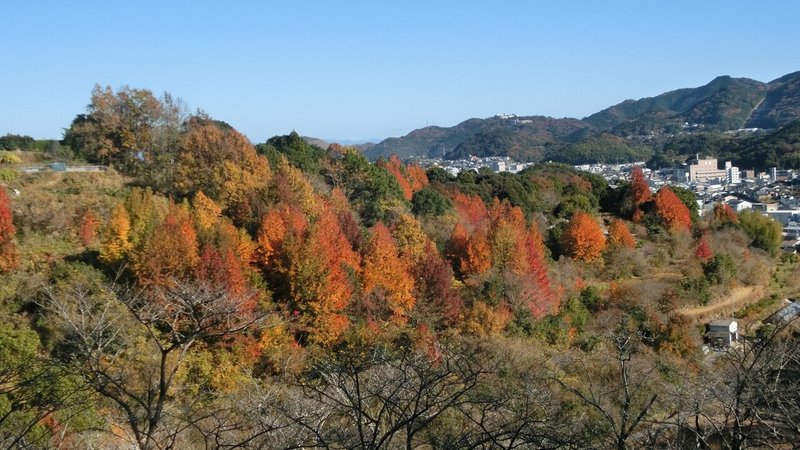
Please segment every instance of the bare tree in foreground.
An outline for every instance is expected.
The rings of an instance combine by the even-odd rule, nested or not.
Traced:
[[[63,354],[73,369],[95,392],[109,400],[121,413],[130,434],[129,438],[141,449],[174,448],[181,431],[191,427],[192,416],[179,418],[180,410],[174,404],[176,374],[190,349],[201,341],[211,342],[243,331],[258,319],[251,314],[243,313],[246,298],[233,296],[222,290],[203,283],[174,281],[169,287],[115,291],[109,288],[90,290],[76,286],[70,290],[59,292],[46,288],[42,306],[53,315],[64,337]],[[196,408],[188,407],[188,411],[197,412]]]

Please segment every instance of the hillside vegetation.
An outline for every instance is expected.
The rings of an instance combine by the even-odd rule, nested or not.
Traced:
[[[538,164],[518,174],[428,171],[390,155],[372,164],[356,149],[332,145],[322,150],[294,133],[254,145],[227,123],[181,110],[170,98],[139,89],[95,88],[88,109],[70,125],[62,146],[84,160],[109,166],[99,173],[48,172],[18,175],[0,187],[0,442],[4,448],[621,448],[754,447],[790,445],[798,440],[800,348],[790,326],[755,327],[774,303],[764,302],[754,317],[741,316],[742,333],[759,340],[709,357],[702,352],[703,324],[681,311],[728,302],[730,291],[793,293],[800,287],[795,258],[780,256],[780,225],[756,213],[737,214],[719,204],[708,217],[697,217],[691,192],[667,187],[651,193],[640,168],[632,170],[630,181],[612,190],[602,178],[559,164]],[[13,172],[20,163],[7,159],[2,166]],[[780,267],[780,287],[771,276]]]
[[[457,159],[475,156],[508,156],[521,161],[550,161],[574,164],[605,162],[632,162],[653,157],[653,168],[685,153],[677,149],[674,141],[704,140],[709,135],[745,128],[760,128],[773,132],[800,119],[800,72],[796,72],[766,83],[744,78],[718,77],[702,87],[678,89],[653,97],[636,100],[626,100],[580,120],[567,118],[558,119],[540,116],[504,118],[470,119],[452,127],[429,127],[413,131],[404,137],[387,139],[366,150],[367,158],[374,159],[394,153],[403,158],[412,156]],[[757,148],[759,142],[743,139],[746,135],[738,134],[725,138],[736,143],[724,149],[724,157],[741,162],[742,166],[763,168],[771,166],[750,155],[763,152]],[[785,168],[800,168],[793,155],[794,147],[778,146],[769,161]],[[723,157],[715,146],[700,152]]]

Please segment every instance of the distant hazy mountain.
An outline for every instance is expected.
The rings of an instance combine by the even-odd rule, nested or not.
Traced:
[[[580,120],[569,118],[498,116],[482,119],[470,119],[452,127],[428,127],[416,130],[403,137],[387,139],[366,149],[364,154],[371,159],[395,153],[402,158],[413,156],[429,156],[455,159],[472,155],[487,156],[502,155],[530,161],[549,159],[566,162],[588,162],[638,158],[658,151],[658,146],[673,135],[696,132],[717,132],[747,128],[777,129],[800,117],[800,72],[795,72],[767,83],[745,78],[718,77],[702,87],[674,90],[654,97],[624,101]],[[623,142],[611,135],[629,139]]]

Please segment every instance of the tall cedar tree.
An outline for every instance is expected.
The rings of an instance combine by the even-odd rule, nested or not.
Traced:
[[[82,243],[86,248],[95,242],[99,228],[100,222],[91,209],[87,209],[81,218],[79,230],[79,237]]]
[[[10,207],[10,201],[4,188],[0,185],[0,272],[6,272],[15,269],[19,262],[19,252],[13,239],[16,233],[16,230],[13,224],[13,219]]]
[[[408,179],[413,193],[417,193],[429,184],[429,180],[425,171],[425,170],[416,163],[413,163],[406,166],[406,176]]]
[[[416,319],[423,323],[428,323],[434,329],[438,331],[455,324],[463,307],[463,302],[458,289],[453,286],[454,276],[453,269],[449,263],[441,258],[432,241],[428,240],[421,260],[414,270],[415,280],[415,296],[416,301],[415,310],[421,316]]]
[[[632,171],[631,194],[632,195],[633,211],[632,220],[637,223],[641,221],[643,213],[639,206],[651,199],[652,195],[650,191],[649,186],[642,170],[640,166],[635,166]]]
[[[534,317],[539,318],[547,314],[554,313],[558,306],[556,302],[555,296],[552,291],[546,263],[545,248],[542,236],[534,222],[530,227],[526,240],[526,247],[528,267],[527,271],[532,281],[529,285],[532,290],[530,309]]]
[[[655,194],[655,204],[657,213],[666,228],[671,231],[675,231],[688,230],[691,226],[691,216],[690,212],[686,206],[674,192],[668,186],[664,186]]]
[[[129,235],[131,227],[129,215],[123,204],[119,204],[113,210],[109,221],[104,228],[102,233],[99,257],[101,261],[107,264],[116,264],[126,257],[132,246],[129,240]]]
[[[577,211],[574,215],[564,231],[562,238],[562,243],[565,253],[569,256],[580,261],[589,262],[597,259],[601,256],[606,244],[606,239],[598,222],[590,215],[582,211]]]
[[[619,219],[613,219],[609,226],[609,238],[608,236],[609,245],[613,247],[633,248],[637,245],[633,236],[625,222]]]
[[[381,305],[375,305],[381,309],[388,309],[391,313],[393,320],[403,321],[410,310],[414,307],[415,301],[413,294],[414,282],[404,263],[398,255],[396,246],[388,228],[380,222],[373,227],[371,239],[366,246],[364,254],[363,275],[363,287],[365,297],[377,297],[375,301],[386,303]]]

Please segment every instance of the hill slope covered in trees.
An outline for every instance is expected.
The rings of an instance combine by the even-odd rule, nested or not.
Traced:
[[[144,89],[96,89],[86,112],[75,119],[63,144],[82,159],[109,164],[109,171],[84,173],[48,172],[11,176],[0,188],[0,441],[7,448],[516,448],[682,448],[699,445],[733,448],[787,445],[798,440],[797,337],[786,326],[755,328],[759,320],[778,307],[777,296],[799,290],[796,259],[779,257],[780,225],[755,213],[737,214],[719,204],[709,216],[699,218],[690,192],[664,187],[653,194],[638,167],[629,182],[612,189],[602,178],[558,164],[539,164],[520,173],[465,172],[453,177],[438,168],[426,171],[393,155],[372,164],[355,149],[332,145],[322,150],[294,133],[254,145],[225,122],[175,109],[168,95],[156,97]],[[702,325],[691,312],[701,308],[725,308],[730,292],[764,292],[738,311],[743,333],[760,339],[709,358],[701,350]],[[1,164],[12,174],[19,163],[6,157]]]

